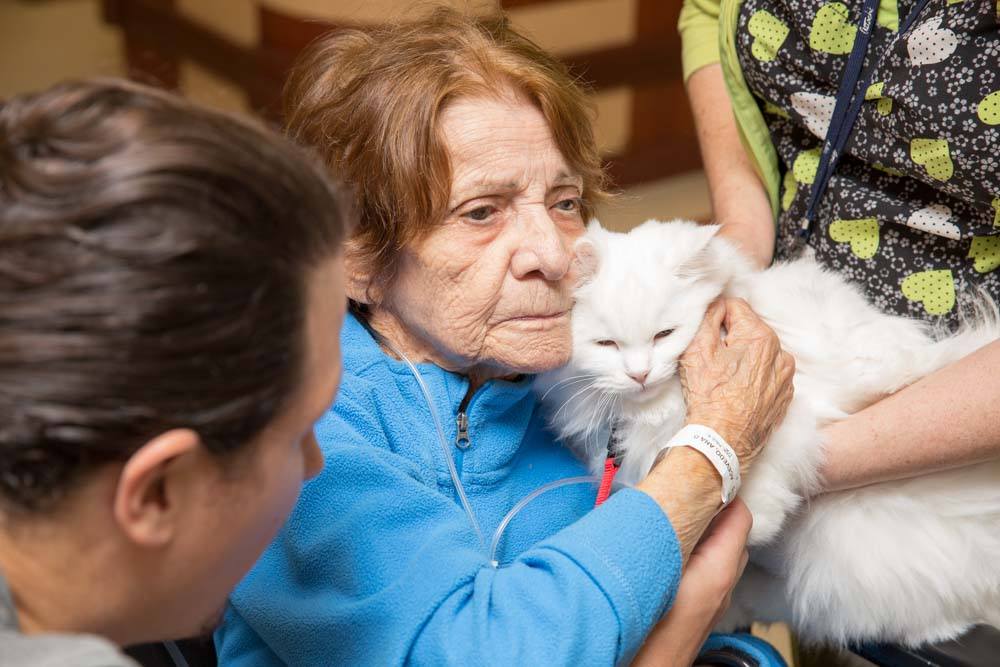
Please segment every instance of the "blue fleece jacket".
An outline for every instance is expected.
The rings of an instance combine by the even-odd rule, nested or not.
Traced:
[[[405,364],[386,356],[359,322],[349,317],[343,330],[344,378],[336,404],[317,425],[316,433],[327,460],[322,473],[306,484],[292,516],[252,571],[234,593],[216,641],[223,667],[274,665],[611,665],[634,656],[647,632],[672,601],[680,577],[681,557],[677,538],[664,513],[645,493],[623,489],[595,511],[593,485],[566,486],[542,495],[514,519],[499,546],[500,569],[493,568],[458,501],[425,399]],[[470,447],[456,448],[456,416],[469,385],[465,378],[425,363],[418,367],[430,391],[468,498],[488,539],[507,512],[531,491],[553,480],[585,474],[583,467],[546,431],[528,381],[491,381],[476,391],[466,409]]]

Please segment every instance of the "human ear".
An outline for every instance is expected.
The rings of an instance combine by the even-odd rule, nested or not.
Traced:
[[[167,545],[175,535],[182,517],[181,496],[192,491],[188,480],[184,480],[185,469],[198,464],[201,442],[199,435],[191,429],[173,429],[151,439],[130,456],[122,468],[115,490],[113,505],[113,515],[118,526],[131,541],[142,546],[157,547]]]
[[[355,241],[351,239],[346,244],[344,256],[345,291],[348,298],[357,303],[371,306],[380,304],[382,292],[378,284],[370,258],[367,253],[362,252]]]

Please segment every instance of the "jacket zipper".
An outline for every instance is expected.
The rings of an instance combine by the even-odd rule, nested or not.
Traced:
[[[459,406],[456,418],[456,424],[457,430],[455,444],[458,449],[462,451],[469,449],[472,445],[468,429],[469,423],[467,411],[474,393],[469,391],[463,399]]]
[[[467,450],[471,445],[468,430],[468,418],[465,411],[460,411],[457,415],[456,419],[457,429],[456,441],[455,442],[457,448],[461,450]]]

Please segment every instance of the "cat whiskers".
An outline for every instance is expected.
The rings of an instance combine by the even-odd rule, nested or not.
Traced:
[[[587,425],[587,433],[596,432],[594,425],[599,415],[603,416],[606,406],[614,402],[614,396],[606,393],[601,393],[596,406]],[[601,421],[597,421],[598,428]]]
[[[597,381],[596,379],[591,379],[587,384],[567,399],[560,407],[553,416],[553,420],[558,419],[560,414],[576,399],[582,396],[596,385]]]
[[[540,400],[544,401],[551,392],[556,389],[565,386],[595,379],[594,375],[577,375],[565,378],[553,384],[550,388],[545,391]]]
[[[596,409],[590,423],[588,423],[588,438],[593,438],[593,452],[602,449],[606,443],[599,442],[597,439],[601,433],[600,424],[607,421],[610,424],[615,412],[620,406],[621,397],[613,393],[603,393]],[[597,427],[592,429],[590,425],[596,415],[601,415],[597,420]]]

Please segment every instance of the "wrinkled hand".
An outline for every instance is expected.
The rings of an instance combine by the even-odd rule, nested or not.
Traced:
[[[784,416],[793,394],[792,378],[795,368],[793,357],[781,349],[777,335],[740,299],[721,299],[710,305],[700,328],[692,342],[680,359],[679,374],[688,408],[688,422],[708,426],[720,434],[736,452],[744,472],[758,455],[775,427]],[[722,339],[723,325],[727,335]]]
[[[746,544],[752,521],[750,512],[740,499],[736,499],[716,517],[694,549],[684,571],[675,600],[668,613],[649,634],[640,652],[633,663],[633,667],[689,667],[697,656],[698,651],[729,606],[733,588],[742,574],[748,559]]]

